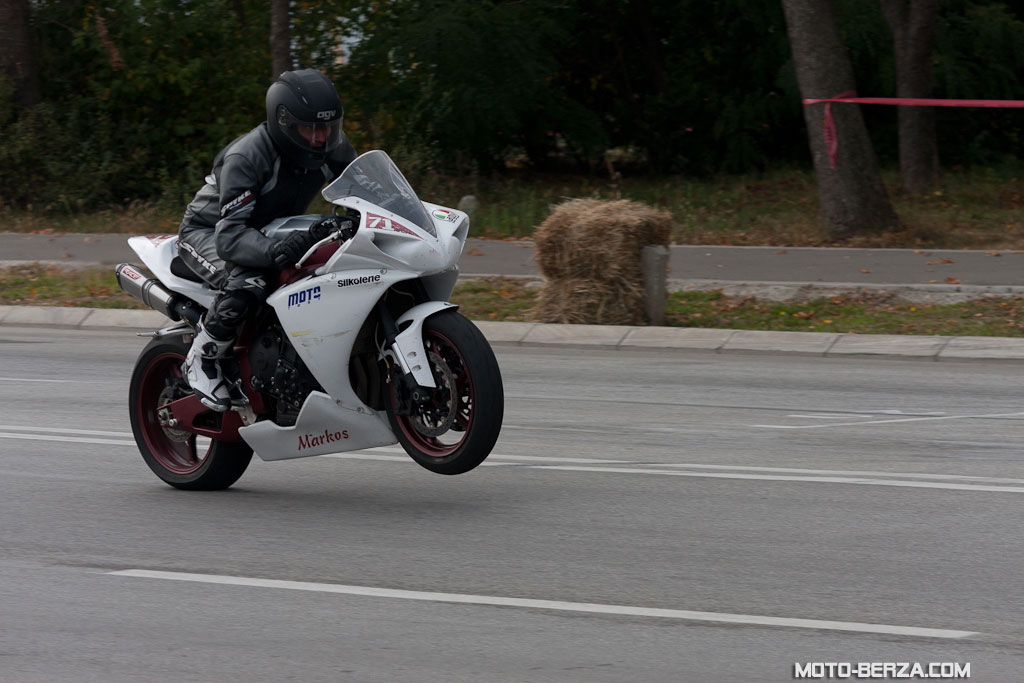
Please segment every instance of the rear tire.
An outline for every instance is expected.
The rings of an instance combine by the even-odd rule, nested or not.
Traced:
[[[478,466],[490,453],[499,435],[503,417],[504,397],[500,371],[492,349],[478,328],[456,311],[448,311],[428,317],[423,326],[423,340],[436,386],[428,401],[413,408],[413,415],[394,415],[397,404],[395,377],[392,377],[387,405],[387,415],[393,431],[406,452],[421,466],[436,473],[448,475],[462,474]]]
[[[243,474],[250,462],[253,452],[244,442],[201,441],[196,435],[161,424],[160,410],[163,405],[191,393],[182,377],[181,366],[189,348],[180,337],[154,338],[140,354],[132,376],[129,395],[129,411],[133,434],[145,462],[160,479],[174,487],[186,490],[221,490],[230,487]]]

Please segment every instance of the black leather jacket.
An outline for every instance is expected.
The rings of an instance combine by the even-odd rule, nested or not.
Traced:
[[[186,242],[189,235],[198,230],[215,230],[218,255],[226,261],[250,268],[269,269],[274,265],[268,250],[271,242],[259,229],[276,218],[304,213],[319,190],[340,174],[357,155],[346,137],[322,168],[314,170],[294,167],[280,155],[263,123],[226,146],[215,158],[212,172],[187,208],[179,230],[179,237]]]

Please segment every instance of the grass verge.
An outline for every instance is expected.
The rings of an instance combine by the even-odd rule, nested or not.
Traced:
[[[884,334],[1024,337],[1024,299],[984,299],[958,304],[912,304],[898,300],[893,294],[866,293],[854,296],[841,296],[789,303],[765,301],[747,297],[728,297],[718,291],[671,293],[666,310],[666,324],[670,326],[758,330]],[[57,266],[31,266],[0,269],[0,304],[143,309],[144,305],[120,290],[111,269],[71,270]],[[495,278],[463,281],[456,287],[452,299],[470,319],[502,321],[530,321],[538,290],[530,281]]]
[[[113,268],[72,269],[56,266],[27,265],[0,269],[0,305],[78,306],[100,308],[115,308],[146,309],[145,305],[121,290],[116,281]]]
[[[417,185],[424,200],[455,207],[463,195],[474,194],[481,205],[473,223],[473,237],[527,239],[550,212],[551,206],[570,198],[628,198],[670,211],[674,218],[673,242],[680,244],[708,244],[790,246],[840,246],[823,236],[820,226],[816,180],[812,171],[792,169],[745,176],[726,176],[712,179],[627,177],[614,182],[602,177],[526,175],[519,178],[473,178],[427,177]],[[932,193],[912,196],[902,192],[897,170],[883,172],[883,179],[904,228],[898,232],[860,236],[844,242],[841,246],[894,248],[961,249],[1024,249],[1024,185],[1015,169],[998,170],[978,168],[948,170]],[[98,232],[144,234],[176,232],[184,207],[165,202],[151,205],[138,203],[84,215],[53,215],[9,209],[0,209],[0,232]],[[331,207],[318,197],[309,210],[313,213],[329,212]]]

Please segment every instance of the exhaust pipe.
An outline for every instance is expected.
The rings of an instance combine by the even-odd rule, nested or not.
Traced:
[[[183,314],[182,307],[190,307],[191,302],[168,290],[158,281],[141,273],[137,267],[123,262],[115,268],[116,276],[119,285],[124,291],[138,299],[148,306],[175,321],[181,321]]]

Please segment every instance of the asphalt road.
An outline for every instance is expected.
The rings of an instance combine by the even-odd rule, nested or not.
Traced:
[[[1019,544],[1024,490],[1022,372],[1012,363],[911,361],[499,347],[508,398],[504,430],[491,459],[475,471],[452,479],[433,475],[392,450],[273,463],[255,462],[233,490],[211,494],[179,492],[163,485],[147,470],[130,439],[125,386],[141,341],[128,334],[4,326],[0,336],[0,682],[329,681],[791,681],[796,662],[970,662],[972,681],[1017,681],[1024,666],[1024,552]]]
[[[850,285],[908,285],[934,287],[971,286],[1019,286],[1024,284],[1024,252],[1004,250],[935,250],[708,246],[698,245],[674,245],[670,249],[669,276],[672,280],[696,280],[747,283],[838,283]],[[126,242],[128,234],[57,234],[47,235],[0,232],[0,265],[38,261],[77,265],[113,264],[139,261]],[[539,271],[533,256],[533,242],[469,239],[460,262],[461,273],[468,276],[490,275],[537,276]]]

